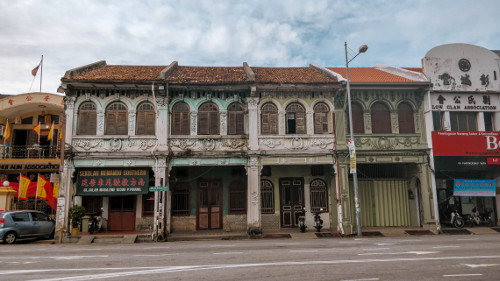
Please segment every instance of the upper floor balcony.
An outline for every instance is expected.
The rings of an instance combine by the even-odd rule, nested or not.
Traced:
[[[0,158],[5,159],[49,159],[60,158],[60,150],[58,145],[43,145],[36,144],[32,145],[15,145],[11,146],[1,145],[0,148]]]

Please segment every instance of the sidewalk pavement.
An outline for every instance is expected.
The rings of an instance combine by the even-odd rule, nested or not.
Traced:
[[[291,228],[268,232],[258,235],[250,236],[245,232],[228,232],[220,230],[208,231],[186,232],[176,232],[169,234],[166,240],[168,242],[182,241],[219,240],[265,239],[312,239],[335,238],[359,238],[356,234],[344,236],[337,232],[332,232],[328,229],[317,232],[311,230],[301,233],[297,228]],[[91,234],[85,233],[81,233],[76,236],[65,237],[62,243],[93,244],[127,244],[151,242],[150,233],[146,231],[140,232],[120,232]],[[393,227],[365,227],[363,230],[363,238],[378,237],[405,237],[425,235],[437,235],[437,233],[421,228]],[[453,228],[443,228],[441,235],[465,235],[500,234],[500,227],[476,227],[459,229]],[[34,243],[55,243],[54,240],[39,240]]]

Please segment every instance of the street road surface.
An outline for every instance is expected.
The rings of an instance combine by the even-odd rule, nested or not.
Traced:
[[[124,244],[92,244],[88,245],[60,244],[53,245],[29,243],[10,245],[0,245],[0,280],[195,280],[337,280],[500,280],[500,235],[441,235],[439,236],[427,236],[364,238],[278,239],[235,240]]]

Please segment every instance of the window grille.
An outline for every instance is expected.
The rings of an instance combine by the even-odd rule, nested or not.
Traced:
[[[242,183],[238,181],[230,184],[229,189],[229,213],[234,214],[245,214],[246,212],[246,203],[247,199],[246,194],[246,185],[242,184]]]
[[[319,212],[321,208],[323,212],[327,212],[328,210],[328,196],[326,182],[320,179],[316,179],[311,182],[310,187],[311,212]]]
[[[189,187],[187,183],[183,182],[178,182],[175,186],[172,191],[172,197],[171,201],[172,205],[172,215],[177,216],[186,216],[190,214],[189,205]]]
[[[272,182],[268,180],[261,180],[261,213],[264,214],[274,214],[275,210],[274,203],[274,188]]]

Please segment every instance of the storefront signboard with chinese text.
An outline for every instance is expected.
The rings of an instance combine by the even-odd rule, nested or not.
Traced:
[[[128,195],[147,194],[149,185],[149,170],[141,168],[129,169],[112,168],[104,169],[86,169],[82,168],[78,170],[77,181],[77,188],[76,195],[83,196],[117,196]]]

